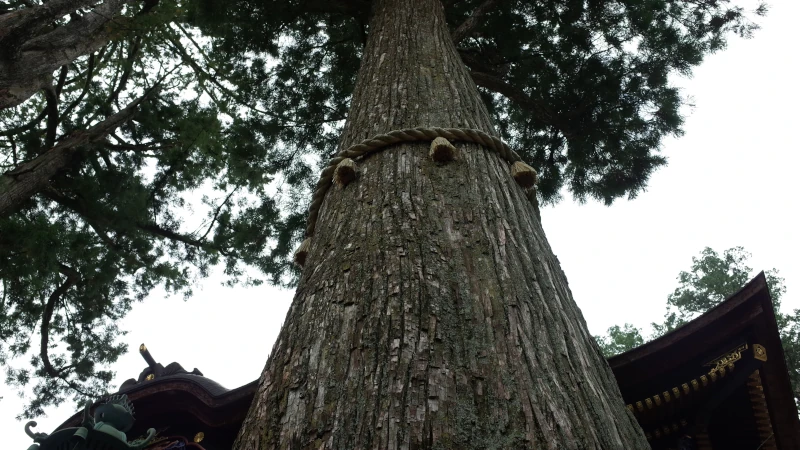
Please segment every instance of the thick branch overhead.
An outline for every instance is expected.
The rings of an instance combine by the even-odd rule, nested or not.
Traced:
[[[81,146],[102,140],[111,132],[133,116],[138,106],[148,94],[144,95],[123,109],[85,131],[79,131],[61,140],[58,145],[46,151],[42,155],[31,161],[25,162],[18,167],[0,176],[0,218],[12,213],[35,194],[46,188],[52,177],[67,167],[73,155]]]
[[[471,35],[480,23],[482,16],[489,12],[500,0],[486,0],[477,7],[467,19],[454,30],[452,34],[453,42],[457,45],[463,40]]]

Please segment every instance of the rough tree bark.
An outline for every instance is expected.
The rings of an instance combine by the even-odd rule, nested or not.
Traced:
[[[510,449],[529,448],[620,449],[649,448],[640,429],[625,407],[612,374],[586,327],[530,202],[510,176],[507,162],[476,144],[458,144],[458,160],[442,166],[427,159],[428,144],[409,143],[391,147],[360,163],[360,178],[344,188],[335,187],[327,194],[295,298],[260,380],[258,391],[235,445],[238,450],[285,449]],[[366,47],[342,141],[342,148],[388,130],[422,126],[478,128],[493,133],[488,113],[450,38],[440,0],[375,0]]]
[[[57,0],[23,9],[0,16],[0,101],[0,110],[18,105],[26,100],[42,88],[50,85],[53,71],[81,56],[90,54],[101,47],[130,22],[128,18],[120,17],[119,13],[129,0],[106,0],[83,16],[74,15],[68,24],[52,28],[51,23],[65,15],[86,7],[97,1],[77,0]]]

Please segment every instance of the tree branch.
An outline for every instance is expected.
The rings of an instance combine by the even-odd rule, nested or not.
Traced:
[[[473,49],[458,48],[457,50],[462,60],[468,67],[471,71],[482,73],[493,76],[497,78],[502,78],[508,71],[511,62],[494,52],[483,48],[478,52]]]
[[[13,212],[32,196],[46,188],[49,184],[52,177],[67,167],[78,148],[84,145],[102,140],[111,132],[133,116],[138,106],[154,89],[150,89],[141,97],[123,109],[90,128],[76,132],[64,139],[56,146],[46,151],[35,159],[20,165],[16,168],[0,176],[0,217],[5,217]]]
[[[107,234],[107,230],[112,227],[108,225],[111,221],[108,216],[100,216],[93,214],[89,207],[79,199],[74,199],[66,196],[54,189],[48,189],[43,191],[43,195],[66,209],[75,213],[85,220],[89,226],[93,229],[102,242],[112,251],[122,256],[125,261],[132,266],[137,267],[142,267],[146,265],[134,255],[127,251]]]
[[[304,2],[300,2],[298,6],[299,14],[308,12],[342,14],[357,18],[366,19],[371,10],[370,0],[307,0]]]
[[[73,269],[63,264],[59,263],[59,272],[63,274],[68,278],[57,288],[53,292],[50,296],[45,306],[43,313],[40,331],[41,336],[40,347],[40,357],[46,374],[55,378],[60,378],[62,374],[63,370],[58,370],[53,367],[48,355],[49,333],[49,327],[56,304],[69,288],[73,286],[80,278],[77,272]]]
[[[58,80],[55,90],[57,96],[60,96],[65,83],[67,74],[68,74],[69,66],[65,64],[61,68]]]
[[[46,106],[45,110],[47,113],[47,118],[45,138],[45,148],[48,149],[54,146],[55,142],[59,120],[58,105],[58,96],[57,89],[52,87],[45,88],[44,92],[46,101]]]
[[[137,227],[154,235],[163,237],[202,249],[216,251],[225,256],[231,256],[231,253],[227,250],[216,246],[195,238],[167,229],[163,228],[157,224],[152,222],[148,223],[137,224]]]
[[[89,55],[88,64],[86,75],[86,80],[83,88],[81,92],[77,98],[70,103],[62,114],[62,117],[67,117],[72,111],[83,99],[88,92],[89,88],[91,85],[91,81],[93,78],[93,74],[95,62],[95,54],[93,53]]]
[[[0,136],[11,136],[31,129],[35,127],[44,119],[47,114],[47,109],[45,108],[32,120],[26,124],[18,127],[0,132]]]
[[[52,0],[37,6],[17,10],[0,16],[0,45],[7,49],[13,48],[16,41],[23,39],[24,34],[34,32],[42,26],[67,14],[80,8],[86,7],[97,1],[95,0]]]
[[[116,88],[112,92],[107,102],[109,105],[113,103],[118,105],[117,100],[118,96],[125,87],[132,71],[134,62],[140,48],[141,40],[141,36],[135,36],[124,65],[124,69]]]
[[[93,52],[107,43],[113,34],[133,19],[118,16],[124,5],[132,0],[106,0],[84,16],[72,20],[65,25],[57,27],[53,30],[21,42],[13,58],[0,65],[0,109],[12,107],[25,101],[46,83],[52,73],[56,68],[70,63],[80,56]],[[69,3],[77,8],[84,2],[93,3],[97,0],[52,0],[41,6],[57,3]],[[10,14],[0,16],[1,21]]]
[[[296,123],[292,120],[274,113],[272,111],[261,109],[254,105],[247,102],[237,93],[224,86],[220,80],[222,77],[212,65],[208,66],[216,72],[213,74],[203,68],[188,52],[180,41],[173,36],[169,36],[165,43],[173,48],[176,52],[180,54],[183,62],[187,64],[197,73],[199,87],[205,91],[212,100],[221,110],[225,110],[224,105],[222,105],[216,94],[206,86],[206,80],[215,86],[224,94],[240,105],[283,122],[280,126],[287,128],[302,126]],[[197,47],[201,57],[206,57],[194,40],[178,25],[190,41]],[[332,119],[327,121],[333,121],[342,119]]]
[[[473,33],[479,24],[479,19],[497,4],[499,0],[485,0],[482,4],[477,7],[468,18],[453,31],[452,35],[453,42],[457,45],[464,39]]]
[[[18,160],[17,147],[13,136],[9,136],[9,140],[11,145],[12,151],[12,162],[15,166],[19,163]]]
[[[206,231],[200,239],[204,241],[212,229],[213,226],[216,222],[223,207],[228,203],[232,196],[241,186],[237,186],[228,194],[222,203],[218,206]]]
[[[44,195],[65,208],[77,214],[83,219],[97,232],[99,236],[112,250],[127,253],[106,234],[105,230],[114,229],[113,223],[126,223],[140,230],[155,236],[169,239],[209,251],[215,251],[225,256],[232,256],[228,250],[217,246],[204,240],[205,235],[199,239],[163,227],[153,222],[136,222],[129,219],[115,217],[106,213],[100,214],[94,212],[82,201],[67,197],[53,189],[44,191]],[[142,265],[140,261],[136,260],[131,262]],[[233,193],[233,192],[226,199],[226,203]]]
[[[567,137],[573,136],[571,132],[559,119],[558,114],[542,101],[531,97],[523,91],[501,79],[485,73],[471,71],[472,78],[477,85],[485,88],[502,95],[533,114],[537,120],[543,123],[557,128]]]
[[[178,144],[169,144],[157,145],[154,143],[138,144],[140,145],[130,144],[120,140],[121,144],[113,144],[109,142],[103,143],[104,147],[114,152],[127,151],[139,152],[168,150],[176,148]]]

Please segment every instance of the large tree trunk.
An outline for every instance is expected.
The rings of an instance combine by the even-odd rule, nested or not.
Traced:
[[[612,374],[588,331],[526,194],[512,179],[506,162],[477,144],[459,144],[458,161],[441,166],[427,158],[428,143],[407,143],[391,147],[360,162],[361,178],[344,188],[331,188],[323,205],[303,274],[287,318],[263,373],[256,397],[238,437],[235,449],[388,449],[649,448],[640,429],[625,407]],[[375,0],[366,47],[341,148],[389,130],[421,126],[477,128],[492,133],[490,119],[473,82],[454,48],[439,0]]]

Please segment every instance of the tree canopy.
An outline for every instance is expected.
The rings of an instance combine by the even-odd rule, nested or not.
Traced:
[[[0,361],[7,366],[7,383],[35,387],[25,416],[39,415],[45,405],[62,402],[68,395],[93,396],[107,390],[112,374],[105,369],[125,350],[116,321],[157,285],[190,296],[192,282],[220,263],[232,282],[293,284],[296,273],[289,254],[302,237],[306,207],[318,168],[336,152],[366,35],[369,0],[306,1],[286,0],[213,2],[207,0],[126,2],[65,0],[0,2],[0,23],[20,33],[0,37],[8,45],[0,56],[0,88],[20,86],[19,70],[42,41],[84,42],[83,50],[47,70],[28,101],[8,104],[0,113]],[[727,0],[556,0],[539,2],[462,0],[443,2],[455,42],[497,124],[497,131],[540,175],[540,200],[554,204],[566,191],[579,200],[595,199],[606,204],[642,192],[652,172],[667,162],[659,150],[663,137],[681,134],[683,97],[669,77],[690,74],[706,55],[724,48],[729,35],[749,37],[757,27],[752,18],[767,11],[762,3],[749,12]],[[97,15],[97,8],[114,6],[115,14],[89,46],[75,29]],[[30,357],[30,364],[12,364],[12,358]]]
[[[605,356],[610,357],[632,349],[678,328],[717,305],[746,285],[755,274],[752,268],[747,265],[751,254],[741,247],[734,247],[726,250],[720,254],[707,246],[698,257],[693,257],[690,271],[681,271],[678,277],[679,286],[667,298],[667,310],[662,323],[652,323],[653,333],[646,340],[642,334],[642,330],[631,324],[617,325],[610,327],[605,336],[594,336]],[[786,291],[784,280],[775,268],[765,272],[768,287],[774,304],[777,323],[796,402],[800,403],[800,310],[794,310],[790,315],[780,311],[781,301]]]

